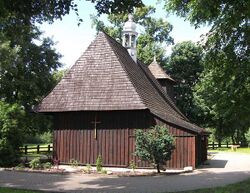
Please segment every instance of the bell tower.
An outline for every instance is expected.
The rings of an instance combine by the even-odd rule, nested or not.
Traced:
[[[136,41],[138,33],[136,31],[136,24],[133,20],[133,17],[130,13],[128,16],[128,21],[124,23],[122,34],[122,44],[128,51],[130,55],[135,62],[137,62],[136,44]]]

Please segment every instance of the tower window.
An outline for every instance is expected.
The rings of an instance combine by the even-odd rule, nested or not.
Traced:
[[[125,34],[125,47],[129,47],[129,34]]]
[[[131,37],[131,47],[135,48],[136,46],[136,37],[137,36],[133,35]]]

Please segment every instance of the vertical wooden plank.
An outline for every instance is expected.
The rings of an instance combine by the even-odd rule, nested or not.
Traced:
[[[121,165],[125,165],[125,158],[124,153],[125,152],[124,149],[125,151],[124,147],[125,149],[124,144],[124,138],[125,134],[124,136],[125,130],[126,129],[120,129],[120,163]]]
[[[124,164],[128,166],[129,164],[129,150],[130,152],[129,147],[129,134],[128,136],[129,129],[127,129],[129,128],[125,129],[124,142],[125,152],[124,157],[125,155],[125,163]]]
[[[109,147],[109,137],[108,139],[109,133],[109,129],[106,129],[105,132],[105,152],[106,162],[108,166],[109,164],[109,152],[110,154],[109,150],[110,152]]]

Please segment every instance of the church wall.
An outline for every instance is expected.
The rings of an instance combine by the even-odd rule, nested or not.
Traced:
[[[138,161],[133,154],[134,150],[134,130],[138,128],[145,129],[155,124],[148,111],[111,111],[107,112],[75,112],[57,113],[54,117],[54,158],[59,159],[61,163],[69,163],[70,159],[78,160],[82,164],[92,164],[94,165],[99,154],[102,156],[102,161],[105,166],[113,166],[128,167],[131,160]],[[96,139],[95,136],[94,122],[95,116],[98,122],[97,126],[96,133]],[[141,167],[146,167],[149,165],[145,162],[140,162],[137,164]]]
[[[171,160],[167,162],[167,168],[182,168],[186,166],[196,166],[195,143],[195,135],[183,129],[177,128],[173,125],[164,123],[152,116],[147,110],[144,111],[120,111],[98,112],[67,112],[55,114],[54,119],[54,158],[59,159],[61,163],[69,163],[71,159],[78,160],[82,164],[90,164],[94,165],[99,154],[102,156],[103,165],[108,166],[128,167],[130,162],[133,160],[137,165],[137,167],[145,168],[152,167],[149,163],[142,161],[133,154],[135,151],[135,130],[139,128],[142,129],[146,129],[156,124],[166,126],[170,132],[176,139],[176,148],[173,152]],[[96,128],[96,139],[95,137],[94,120],[96,119],[97,124]]]
[[[155,118],[157,124],[160,125],[167,127],[169,129],[169,133],[173,135],[175,138],[175,149],[172,153],[171,160],[167,162],[167,168],[174,168],[178,169],[183,168],[187,166],[192,166],[194,169],[197,165],[196,154],[197,151],[196,146],[196,138],[197,134],[196,134],[172,124],[166,123],[159,119]]]

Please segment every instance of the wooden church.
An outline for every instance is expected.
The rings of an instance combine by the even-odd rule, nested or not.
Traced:
[[[72,159],[78,160],[82,164],[95,164],[98,155],[102,155],[103,165],[107,166],[128,167],[132,159],[140,167],[146,168],[151,166],[149,163],[145,162],[134,156],[135,148],[135,129],[148,129],[155,125],[162,125],[166,126],[175,138],[175,144],[176,148],[172,154],[171,160],[167,162],[167,167],[172,168],[182,168],[188,166],[196,167],[207,159],[207,134],[205,130],[191,123],[178,109],[169,96],[168,86],[169,76],[165,75],[161,78],[154,77],[154,71],[160,70],[161,66],[151,68],[152,72],[144,63],[136,58],[136,26],[131,15],[128,20],[124,25],[123,30],[123,43],[122,45],[105,33],[100,32],[95,39],[58,84],[41,102],[35,109],[36,112],[49,114],[53,116],[54,120],[54,140],[53,144],[54,158],[59,159],[61,163],[67,164]]]

